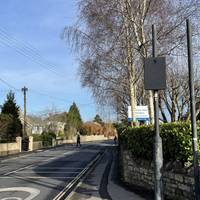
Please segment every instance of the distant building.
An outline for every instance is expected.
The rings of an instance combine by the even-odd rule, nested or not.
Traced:
[[[44,127],[43,127],[39,125],[33,125],[31,131],[32,134],[42,134],[43,130],[44,132]]]

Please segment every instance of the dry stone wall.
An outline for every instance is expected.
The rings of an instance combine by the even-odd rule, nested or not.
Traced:
[[[149,190],[153,191],[154,189],[154,176],[153,163],[142,160],[134,159],[134,157],[131,153],[130,151],[124,150],[121,148],[120,156],[121,162],[121,170],[122,180],[129,185],[138,186],[145,189],[145,190]],[[180,200],[190,200],[194,199],[194,180],[192,176],[185,172],[186,173],[180,173],[176,172],[176,173],[171,170],[165,170],[163,173],[163,188],[165,199]]]

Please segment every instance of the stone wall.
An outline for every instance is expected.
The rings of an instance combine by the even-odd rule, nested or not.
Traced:
[[[31,151],[33,150],[42,149],[43,148],[43,144],[42,141],[35,141],[37,142],[33,142],[33,146],[32,149],[28,149]]]
[[[134,159],[134,157],[131,153],[130,151],[124,150],[121,148],[120,156],[121,158],[121,174],[123,182],[127,183],[127,184],[135,186],[149,190],[153,191],[154,189],[154,176],[153,163],[142,160]],[[183,174],[183,171],[178,173],[171,170],[164,170],[163,175],[163,189],[165,198],[175,200],[190,200],[194,199],[194,180],[192,176],[185,172]]]
[[[21,152],[21,137],[17,137],[16,140],[16,142],[8,143],[4,143],[0,144],[0,156],[2,156],[14,154]]]
[[[81,142],[87,142],[98,141],[102,141],[110,139],[112,139],[115,137],[110,137],[108,138],[103,135],[86,135],[84,136],[80,136],[81,140]],[[63,140],[62,144],[69,143],[76,143],[76,136],[74,137],[70,140]]]

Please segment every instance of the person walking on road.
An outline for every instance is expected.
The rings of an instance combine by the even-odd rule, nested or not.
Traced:
[[[117,142],[117,137],[115,135],[114,139],[114,143],[116,146]]]
[[[80,148],[81,144],[80,139],[80,134],[78,130],[77,132],[77,146],[76,144],[77,148],[79,146]]]

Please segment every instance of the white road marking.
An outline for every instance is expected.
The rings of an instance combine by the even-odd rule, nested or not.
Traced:
[[[22,198],[18,197],[10,197],[1,199],[2,200],[22,200]]]
[[[21,158],[27,157],[30,156],[29,154],[27,155],[20,156],[12,158],[11,158],[4,160],[1,161],[1,163],[3,163],[7,162],[11,160],[15,160]]]
[[[81,170],[85,168],[73,167],[58,167],[54,166],[56,167],[38,167],[36,168],[38,169],[68,169],[69,171],[69,169],[73,170],[74,169],[80,169]],[[37,167],[34,167],[32,168],[29,169],[33,169]]]
[[[34,188],[26,187],[13,187],[11,188],[0,188],[0,192],[14,192],[12,191],[19,192],[26,192],[31,194],[23,200],[31,200],[33,199],[40,194],[40,190]],[[4,198],[0,200],[13,200],[11,199],[18,200],[22,200],[21,198],[15,197],[7,197],[9,198]]]
[[[58,173],[63,174],[67,174],[70,173],[68,174],[73,173],[77,173],[77,174],[81,172],[65,172],[61,171],[63,172],[57,171],[59,172],[55,171],[35,171],[37,172],[32,171],[28,172],[28,171],[23,172],[25,171],[17,171],[19,172],[15,172],[15,174],[21,174],[19,173],[26,174],[34,174],[32,173],[37,174],[37,173],[48,174],[52,173],[56,174],[54,173],[60,174]]]
[[[3,174],[5,176],[9,175],[13,173],[15,173],[24,169],[26,169],[33,166],[33,164],[27,166],[26,167],[20,168],[16,170]]]
[[[36,176],[4,176],[0,177],[2,179],[11,179],[15,178],[26,179],[72,179],[76,178],[76,176],[74,177],[75,176],[65,177],[60,177],[56,176],[52,177]]]

